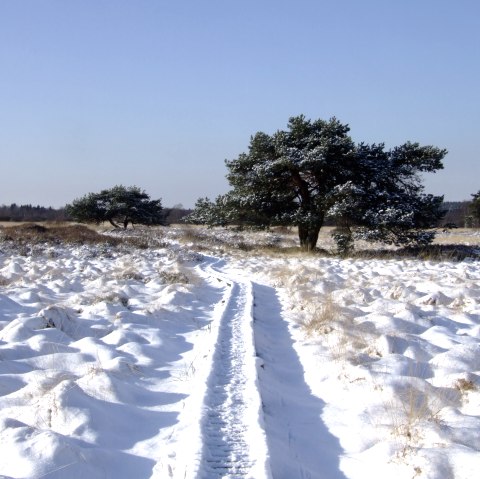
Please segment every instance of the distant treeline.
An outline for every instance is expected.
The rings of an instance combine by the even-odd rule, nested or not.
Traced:
[[[30,204],[24,205],[18,205],[14,203],[8,206],[4,205],[0,206],[0,222],[30,222],[53,221],[69,221],[71,220],[66,213],[64,208],[60,208],[56,209],[51,207],[34,206]],[[175,206],[171,208],[162,208],[163,220],[166,225],[174,224],[180,222],[182,218],[191,213],[191,210]]]
[[[441,222],[439,226],[456,227],[462,228],[467,227],[477,227],[476,221],[471,215],[469,208],[471,201],[462,201],[460,202],[444,202],[442,206],[442,210],[445,211],[445,215]]]
[[[6,222],[11,221],[19,222],[22,221],[64,221],[67,219],[63,208],[57,209],[50,207],[34,206],[30,204],[24,205],[18,205],[14,203],[8,206],[4,205],[0,206],[0,221]]]
[[[18,205],[14,203],[8,206],[4,205],[0,206],[0,221],[5,222],[17,222],[30,221],[34,222],[43,221],[69,221],[70,219],[63,208],[56,209],[51,207],[34,206],[30,204],[24,205]],[[442,208],[446,212],[438,227],[474,227],[478,226],[469,213],[469,209],[470,201],[463,201],[459,202],[444,202]],[[175,206],[171,208],[163,208],[164,222],[167,225],[180,223],[182,219],[193,211],[179,206]]]

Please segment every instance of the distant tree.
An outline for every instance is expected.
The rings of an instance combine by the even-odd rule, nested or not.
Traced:
[[[164,220],[166,225],[169,225],[182,223],[184,218],[192,212],[192,210],[184,208],[182,204],[176,204],[170,208],[164,208]]]
[[[473,217],[472,226],[474,225],[478,227],[479,224],[480,226],[480,190],[476,193],[471,195],[473,199],[472,200],[470,204],[469,209],[471,216]]]
[[[228,219],[229,217],[229,213],[227,209],[227,205],[222,201],[226,196],[219,196],[215,202],[212,202],[208,197],[200,198],[196,201],[193,211],[186,217],[185,221],[188,223],[200,224],[207,225],[211,227],[218,226],[227,226],[229,223]],[[234,211],[235,216],[234,221],[237,225],[239,222],[237,211]]]
[[[0,205],[0,221],[18,221],[27,222],[50,221],[65,221],[65,213],[63,208],[55,209],[51,207],[33,206],[31,204],[19,205],[14,203],[8,206],[4,205]]]
[[[469,222],[470,210],[471,201],[457,201],[455,202],[449,201],[442,203],[442,209],[445,213],[443,220],[438,226],[448,229],[458,227],[468,227]]]
[[[151,200],[148,194],[136,186],[126,187],[120,185],[112,188],[103,190],[98,193],[90,193],[78,199],[75,199],[71,204],[65,205],[66,213],[73,219],[80,222],[86,222],[99,223],[107,221],[115,227],[120,227],[119,222],[126,229],[129,224],[142,224],[147,225],[162,224],[163,220],[161,200]]]
[[[272,136],[260,132],[252,136],[248,152],[240,154],[236,159],[225,162],[228,169],[227,177],[232,189],[212,202],[206,198],[199,200],[190,219],[212,225],[239,224],[247,226],[293,225],[298,227],[300,246],[307,251],[316,247],[320,229],[327,217],[333,218],[339,227],[335,237],[340,249],[348,250],[352,246],[355,235],[370,239],[402,244],[430,242],[433,236],[422,229],[434,226],[440,215],[438,209],[443,198],[424,195],[419,173],[432,172],[443,167],[442,160],[447,151],[430,146],[420,146],[416,143],[409,143],[387,151],[383,144],[377,145],[355,144],[348,134],[350,128],[336,119],[311,121],[302,116],[290,118],[287,131],[278,131]]]

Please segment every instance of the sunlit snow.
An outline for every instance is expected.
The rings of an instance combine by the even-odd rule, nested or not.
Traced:
[[[0,246],[0,478],[197,478],[238,477],[287,479],[306,478],[394,478],[469,479],[477,475],[480,464],[480,267],[478,261],[440,262],[399,259],[340,259],[332,257],[271,254],[255,252],[198,251],[194,244],[179,243],[176,234],[166,232],[163,247],[131,250],[88,246],[50,246],[28,254]]]

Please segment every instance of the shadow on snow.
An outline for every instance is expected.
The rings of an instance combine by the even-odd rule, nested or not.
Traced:
[[[338,439],[329,432],[321,417],[325,402],[313,395],[304,378],[304,370],[297,354],[293,347],[293,342],[286,321],[282,319],[282,309],[274,288],[254,283],[255,307],[254,312],[255,324],[255,343],[257,354],[264,362],[259,374],[259,380],[264,412],[265,425],[273,479],[289,479],[293,478],[304,479],[345,479],[345,475],[339,469],[339,459],[343,452]]]

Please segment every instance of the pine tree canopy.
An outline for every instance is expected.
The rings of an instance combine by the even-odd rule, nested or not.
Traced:
[[[130,224],[142,224],[146,225],[161,224],[163,219],[162,212],[161,200],[151,200],[149,196],[146,192],[135,186],[125,187],[121,185],[117,185],[112,188],[103,190],[98,193],[90,193],[80,198],[76,199],[70,204],[66,206],[66,212],[73,219],[80,222],[93,223],[109,222],[115,227],[119,227],[120,222],[125,229]]]
[[[472,200],[469,207],[469,211],[471,215],[474,219],[476,225],[478,226],[480,223],[480,190],[476,193],[471,195],[472,196]]]
[[[227,178],[232,188],[227,194],[220,196],[213,202],[206,198],[200,199],[189,221],[213,225],[232,225],[263,227],[275,225],[297,226],[301,247],[307,251],[315,248],[320,230],[326,217],[334,219],[338,226],[336,233],[338,241],[353,244],[353,239],[362,238],[396,244],[425,244],[433,239],[432,233],[426,230],[434,226],[441,216],[440,207],[443,197],[424,194],[421,173],[434,172],[443,167],[442,162],[447,150],[408,142],[403,145],[387,150],[384,144],[355,144],[349,135],[349,126],[335,119],[310,121],[302,115],[290,118],[287,129],[278,131],[272,135],[259,132],[251,137],[248,152],[242,153],[235,159],[226,161]]]

